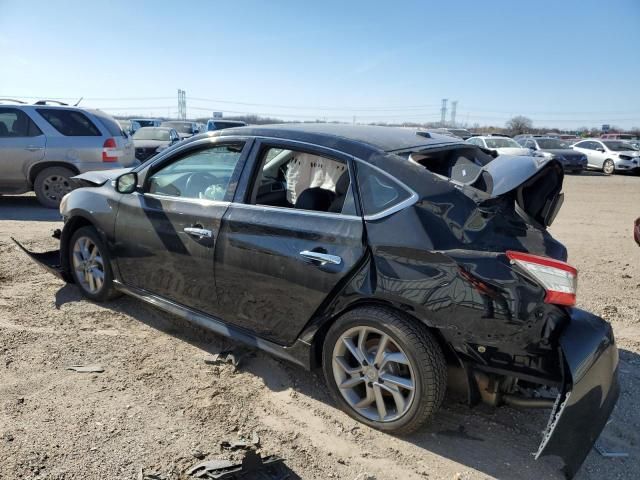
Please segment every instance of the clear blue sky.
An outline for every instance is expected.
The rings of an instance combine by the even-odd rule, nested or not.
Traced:
[[[153,1],[0,1],[0,96],[87,98],[82,104],[101,107],[112,113],[176,115],[178,87],[187,91],[188,116],[208,116],[212,110],[266,114],[286,119],[326,119],[367,121],[436,121],[442,97],[458,101],[458,122],[502,125],[511,115],[522,114],[532,117],[535,126],[580,127],[608,123],[625,127],[640,126],[640,0],[486,1],[460,0],[450,2],[356,1]]]

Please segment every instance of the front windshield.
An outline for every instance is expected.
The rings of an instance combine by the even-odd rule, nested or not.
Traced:
[[[510,138],[486,138],[485,141],[488,148],[522,148],[517,142]]]
[[[169,130],[160,128],[143,127],[139,129],[134,133],[133,138],[137,140],[148,140],[165,141],[169,141],[170,137]]]
[[[541,138],[536,140],[540,149],[570,149],[570,143],[557,139],[543,139]]]
[[[636,150],[630,143],[623,141],[605,141],[603,142],[609,150],[614,151],[625,151]]]
[[[170,127],[175,129],[180,133],[189,134],[193,134],[193,127],[191,123],[187,122],[164,122],[163,125],[164,126]]]

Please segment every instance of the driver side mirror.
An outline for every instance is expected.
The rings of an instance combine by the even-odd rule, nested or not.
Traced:
[[[137,188],[138,176],[136,172],[128,172],[123,174],[116,178],[115,183],[115,188],[118,193],[125,194],[129,194],[134,192]]]
[[[603,147],[597,147],[596,150],[601,153],[604,153],[605,151]]]

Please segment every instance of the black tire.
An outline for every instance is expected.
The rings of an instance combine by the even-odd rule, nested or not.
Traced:
[[[58,208],[62,197],[73,189],[71,179],[75,174],[72,170],[62,167],[49,167],[41,171],[36,177],[34,184],[34,190],[38,201],[46,208]]]
[[[353,418],[376,429],[400,435],[408,434],[417,430],[425,424],[439,408],[444,398],[447,381],[447,372],[445,359],[441,348],[437,341],[425,326],[399,312],[383,307],[371,306],[357,308],[346,313],[335,322],[328,331],[323,344],[323,368],[325,379],[331,394],[340,408]],[[373,420],[364,416],[348,403],[337,385],[334,370],[334,348],[337,342],[342,342],[341,336],[355,328],[360,326],[373,328],[389,336],[410,361],[414,383],[413,398],[405,413],[398,418],[391,421]]]
[[[68,245],[69,253],[69,266],[73,279],[78,286],[82,294],[87,298],[94,301],[101,302],[109,300],[119,296],[119,292],[115,289],[113,281],[113,274],[111,269],[109,253],[95,228],[91,226],[86,226],[75,231],[70,240]],[[90,283],[86,281],[86,277],[81,278],[76,266],[74,249],[77,241],[87,239],[95,246],[102,261],[102,265],[103,279],[100,288],[92,291]],[[91,248],[90,253],[95,252]]]
[[[602,170],[605,175],[613,175],[615,172],[615,164],[612,159],[608,159],[603,162],[603,165]]]

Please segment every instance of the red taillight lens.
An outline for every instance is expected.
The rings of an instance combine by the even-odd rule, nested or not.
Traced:
[[[118,162],[119,152],[116,142],[114,138],[107,138],[103,144],[102,159],[103,162]]]
[[[545,303],[571,306],[576,304],[577,278],[577,270],[573,267],[564,262],[545,257],[530,254],[521,252],[507,251],[506,254],[511,261],[525,270],[535,278],[546,290]]]

